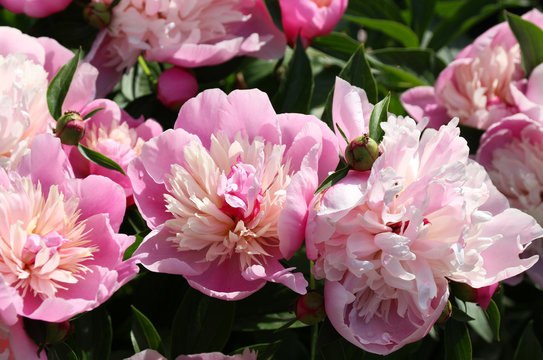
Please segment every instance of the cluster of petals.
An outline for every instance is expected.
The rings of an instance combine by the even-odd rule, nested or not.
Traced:
[[[539,257],[519,258],[531,241],[543,235],[543,230],[531,216],[509,207],[507,199],[495,188],[483,167],[468,157],[469,151],[466,141],[460,137],[456,119],[436,130],[427,128],[423,133],[424,122],[416,124],[414,119],[391,116],[381,125],[385,133],[380,149],[381,154],[370,171],[360,172],[352,171],[340,182],[316,196],[310,205],[306,231],[307,256],[315,261],[314,275],[325,280],[325,305],[327,315],[338,332],[354,344],[370,352],[387,354],[424,337],[440,315],[449,298],[448,279],[477,288],[485,287],[523,272],[535,263]],[[336,88],[344,89],[334,98],[333,119],[344,128],[357,122],[367,131],[367,118],[355,112],[347,99],[360,97],[363,90],[353,87],[347,92],[345,82],[337,79]]]
[[[65,9],[71,2],[71,0],[0,0],[0,4],[8,10],[14,13],[18,14],[23,13],[29,16],[39,18],[48,16],[54,13],[59,12]]]
[[[48,84],[61,67],[72,57],[73,53],[50,38],[35,38],[22,33],[16,29],[8,27],[0,27],[0,75],[3,80],[0,86],[0,156],[0,168],[11,169],[15,167],[23,155],[27,152],[32,140],[36,135],[47,132],[51,133],[54,122],[47,109],[46,95]],[[74,76],[74,80],[64,103],[64,108],[79,108],[94,97],[94,82],[98,73],[90,64],[82,63]]]
[[[133,119],[114,102],[106,99],[96,99],[78,109],[81,114],[86,114],[97,109],[101,109],[85,121],[85,134],[80,143],[112,159],[126,171],[130,161],[140,154],[144,142],[163,132],[160,124],[154,120]],[[132,202],[132,189],[129,178],[118,171],[105,168],[90,161],[81,154],[76,147],[69,145],[63,145],[64,150],[67,154],[74,171],[75,177],[84,178],[92,174],[105,176],[111,179],[123,187],[128,200],[129,206]]]
[[[24,330],[22,322],[15,309],[21,305],[21,299],[17,297],[16,290],[10,287],[0,275],[0,359],[11,360],[21,359],[36,360],[41,360],[48,359],[44,352],[37,356],[37,346],[29,339]]]
[[[153,271],[184,275],[190,285],[210,296],[230,300],[241,299],[257,291],[268,281],[281,283],[299,293],[305,293],[307,284],[301,273],[294,274],[279,263],[282,258],[290,258],[302,244],[308,204],[317,186],[336,166],[338,150],[336,137],[325,124],[312,116],[299,114],[276,114],[266,94],[258,90],[238,90],[227,95],[218,89],[209,89],[183,104],[174,127],[144,144],[140,155],[129,165],[128,174],[132,182],[135,201],[152,232],[145,239],[136,252],[144,266]]]
[[[470,45],[462,50],[450,64],[442,71],[437,80],[434,87],[426,86],[416,87],[405,92],[401,98],[404,107],[413,118],[419,121],[424,117],[429,117],[429,126],[435,128],[447,123],[451,117],[458,117],[461,124],[485,130],[493,123],[507,116],[518,112],[518,102],[513,93],[518,92],[517,87],[523,86],[524,73],[521,67],[520,47],[507,23],[501,23],[491,28],[481,35]],[[538,26],[543,28],[543,14],[535,9],[523,15],[523,19],[532,22]]]
[[[118,233],[125,211],[125,196],[121,187],[105,177],[92,175],[84,179],[76,179],[58,139],[49,134],[41,134],[34,139],[30,153],[24,156],[15,171],[0,170],[0,266],[0,276],[15,293],[10,296],[16,315],[51,322],[62,322],[77,314],[91,310],[105,301],[121,286],[135,276],[138,271],[135,258],[123,262],[124,251],[134,241],[133,237]]]
[[[534,217],[539,224],[543,224],[543,205],[542,201],[543,187],[543,123],[532,119],[524,114],[520,113],[506,118],[490,127],[481,138],[480,145],[476,155],[476,160],[485,167],[493,183],[501,193],[505,195],[512,207],[518,208]],[[526,272],[538,285],[543,286],[543,263],[540,261]],[[543,245],[540,240],[536,240],[528,250],[531,253],[543,254]]]
[[[133,65],[142,52],[145,58],[152,61],[165,62],[188,68],[218,64],[240,55],[247,55],[269,59],[282,57],[286,43],[283,34],[275,27],[262,0],[122,0],[113,8],[111,24],[98,35],[88,58],[100,71],[99,85],[99,94],[107,93],[118,80],[122,70]],[[110,6],[113,0],[92,0]]]
[[[302,0],[298,1],[286,0],[280,0],[279,2],[281,9],[283,28],[289,44],[295,44],[298,34],[306,46],[314,37],[326,35],[330,33],[338,22],[348,6],[348,0]]]
[[[257,352],[246,348],[241,354],[231,355],[225,355],[219,352],[207,353],[196,354],[188,355],[182,355],[178,356],[175,360],[257,360]],[[156,351],[151,349],[146,349],[124,360],[167,360],[166,358]]]

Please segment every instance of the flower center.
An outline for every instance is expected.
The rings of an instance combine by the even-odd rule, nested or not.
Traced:
[[[286,188],[290,181],[287,164],[283,164],[284,146],[267,144],[259,139],[249,142],[247,138],[239,136],[233,141],[222,135],[212,136],[210,150],[197,143],[192,143],[184,148],[185,162],[183,166],[173,165],[167,180],[166,208],[174,218],[165,222],[172,235],[168,240],[175,244],[179,251],[194,251],[202,256],[202,261],[222,261],[234,255],[238,255],[240,259],[240,267],[244,268],[254,263],[264,263],[278,245],[277,222],[285,200]]]
[[[220,208],[224,213],[228,214],[234,218],[245,221],[249,221],[256,217],[260,211],[261,202],[263,201],[262,191],[260,187],[260,181],[256,176],[256,169],[252,165],[242,163],[240,158],[238,158],[238,163],[232,166],[230,173],[227,178],[224,174],[220,175],[217,191],[218,195],[225,200],[224,205]]]
[[[331,1],[332,0],[312,0],[319,8],[326,7],[330,5]]]
[[[73,198],[65,200],[63,194],[59,192],[57,186],[52,186],[46,198],[42,193],[40,185],[34,186],[28,178],[14,178],[9,189],[0,186],[0,221],[12,224],[6,229],[0,230],[0,274],[9,285],[22,292],[23,297],[29,289],[42,298],[53,297],[59,289],[66,289],[66,285],[76,283],[83,273],[90,271],[83,263],[94,256],[91,254],[99,249],[86,246],[84,221],[78,221],[77,199]],[[10,223],[4,217],[9,217]]]

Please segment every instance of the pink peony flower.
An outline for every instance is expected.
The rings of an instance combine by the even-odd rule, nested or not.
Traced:
[[[526,82],[521,82],[515,86],[511,86],[511,93],[514,100],[517,105],[519,112],[540,123],[543,124],[543,101],[542,96],[543,89],[541,85],[543,80],[543,64],[540,64],[532,70],[532,72]]]
[[[262,0],[202,0],[198,1],[176,0],[122,0],[113,9],[111,24],[99,34],[88,57],[89,61],[100,69],[99,94],[105,94],[110,91],[119,78],[123,69],[133,65],[142,52],[147,60],[170,63],[182,67],[188,68],[220,64],[238,55],[248,55],[268,59],[281,57],[284,52],[285,43],[283,35],[274,25]],[[113,0],[92,0],[110,5]]]
[[[48,16],[54,13],[59,12],[65,9],[71,2],[71,0],[0,0],[0,5],[4,6],[8,10],[14,13],[23,13],[29,16],[34,17],[40,18]]]
[[[539,224],[543,224],[543,204],[541,196],[543,192],[543,173],[542,169],[543,159],[543,126],[541,122],[532,120],[524,114],[517,114],[506,118],[490,127],[481,138],[480,145],[476,155],[476,160],[485,167],[492,181],[499,191],[505,195],[512,207],[518,208],[534,217]],[[543,286],[543,262],[539,261],[535,266],[528,270],[528,274],[538,285]],[[542,240],[538,240],[528,249],[528,253],[543,254],[543,245]]]
[[[93,309],[105,301],[118,289],[138,272],[135,259],[122,261],[124,250],[134,241],[133,237],[117,233],[125,211],[125,197],[121,187],[104,177],[91,175],[84,179],[74,179],[69,164],[58,139],[48,134],[42,134],[35,138],[29,154],[22,159],[16,171],[8,172],[0,169],[0,237],[4,240],[0,244],[0,274],[4,280],[17,293],[12,299],[17,315],[50,322],[62,322],[79,313]]]
[[[240,354],[229,356],[218,352],[197,354],[189,355],[181,355],[176,358],[176,360],[257,360],[257,352],[250,350],[247,348]],[[166,360],[166,358],[156,351],[151,349],[146,349],[124,360]]]
[[[241,299],[257,291],[268,281],[281,283],[299,293],[305,293],[306,281],[301,274],[291,274],[292,268],[284,269],[278,260],[282,258],[290,258],[302,243],[308,202],[317,186],[337,164],[337,142],[330,130],[320,121],[312,116],[297,114],[276,114],[265,94],[257,90],[238,90],[227,95],[217,89],[210,89],[190,100],[181,108],[174,130],[168,130],[144,144],[141,155],[129,165],[128,174],[132,182],[135,201],[152,232],[146,237],[136,253],[142,256],[142,264],[150,270],[184,275],[190,285],[210,296],[230,300]]]
[[[494,122],[504,117],[518,112],[518,107],[512,92],[517,83],[522,81],[524,75],[520,62],[520,50],[517,42],[507,23],[504,22],[493,27],[481,35],[470,45],[461,51],[452,63],[447,66],[439,76],[434,87],[424,86],[411,89],[405,92],[400,99],[409,114],[419,121],[425,116],[429,118],[429,127],[437,128],[448,122],[451,117],[458,117],[462,124],[482,129],[486,129]],[[535,9],[523,15],[524,19],[543,28],[543,14]]]
[[[326,35],[330,33],[338,22],[348,6],[348,0],[301,0],[297,1],[287,0],[279,0],[282,16],[282,23],[288,42],[293,46],[299,33],[304,45],[308,45],[314,37]]]
[[[162,133],[162,126],[153,120],[133,119],[114,102],[106,99],[97,99],[86,105],[80,110],[82,115],[99,108],[104,108],[85,121],[85,134],[80,143],[107,156],[115,161],[126,171],[130,161],[140,154],[144,142],[157,135]],[[129,204],[133,204],[132,195],[132,188],[129,177],[115,170],[110,170],[89,161],[81,155],[76,147],[68,145],[63,145],[64,150],[67,154],[74,171],[75,177],[84,178],[92,174],[105,176],[111,179],[123,187]]]
[[[164,71],[158,78],[157,89],[157,98],[167,107],[178,110],[181,106],[184,103],[189,99],[195,96],[198,92],[198,84],[194,75],[190,72],[184,69],[176,67],[174,67]]]
[[[338,183],[315,197],[310,205],[306,231],[307,256],[315,262],[314,275],[325,280],[325,305],[327,315],[338,332],[349,341],[365,350],[380,354],[388,354],[425,336],[438,318],[447,302],[449,294],[447,279],[467,284],[475,288],[485,287],[525,271],[537,261],[537,255],[524,260],[518,257],[532,240],[543,235],[543,230],[532,217],[509,207],[506,198],[495,189],[482,166],[468,158],[469,148],[461,137],[455,120],[437,130],[428,129],[421,135],[424,121],[417,126],[413,119],[392,116],[381,126],[386,133],[380,146],[381,154],[370,171],[360,172],[352,171]],[[360,122],[361,117],[349,117],[353,112],[337,110],[333,121],[346,124]],[[357,126],[367,128],[366,122]]]
[[[49,82],[63,65],[73,56],[72,52],[58,44],[55,40],[48,38],[35,38],[22,34],[19,30],[7,27],[0,27],[0,75],[3,80],[0,86],[0,106],[2,110],[0,117],[0,168],[13,169],[21,158],[27,151],[35,136],[42,133],[50,132],[54,125],[54,121],[50,115],[47,107],[46,94]],[[64,109],[70,108],[79,109],[94,97],[94,83],[98,71],[88,64],[82,63],[76,72],[74,79],[64,103]]]

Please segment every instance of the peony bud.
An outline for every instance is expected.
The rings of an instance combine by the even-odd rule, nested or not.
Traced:
[[[60,323],[55,323],[47,322],[45,328],[45,338],[46,344],[58,344],[62,342],[66,339],[70,332],[72,328],[70,321],[65,321]]]
[[[370,170],[373,164],[380,154],[378,144],[366,134],[353,140],[348,144],[345,150],[345,159],[347,163],[353,170],[364,171]]]
[[[85,6],[83,12],[84,18],[90,25],[96,28],[101,29],[107,27],[111,21],[111,12],[108,6],[102,3],[90,3]]]
[[[443,324],[451,317],[452,313],[452,305],[450,301],[448,300],[440,316],[436,322],[436,324],[441,325]]]
[[[79,113],[74,111],[68,111],[57,120],[57,124],[55,130],[56,136],[60,138],[62,143],[66,145],[77,145],[78,143],[83,137],[85,133],[85,124]]]
[[[315,324],[323,320],[325,315],[324,300],[323,295],[313,291],[311,291],[306,294],[299,297],[296,304],[296,308],[295,312],[298,320],[306,324],[311,325]]]
[[[189,99],[195,96],[198,91],[198,84],[196,79],[192,73],[181,68],[173,67],[166,70],[159,76],[157,85],[158,99],[167,107],[173,110],[177,110]]]
[[[470,302],[474,302],[478,304],[482,309],[486,310],[489,304],[492,297],[499,285],[499,283],[496,283],[489,286],[478,288],[473,288],[468,285],[463,283],[451,282],[450,286],[452,292],[455,296],[461,300]]]

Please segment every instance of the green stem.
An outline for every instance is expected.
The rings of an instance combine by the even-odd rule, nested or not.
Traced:
[[[314,265],[314,262],[310,260],[310,281],[309,283],[311,291],[316,289],[316,283],[315,278],[313,274],[312,269]]]
[[[156,86],[157,84],[157,80],[154,75],[153,75],[144,58],[140,55],[138,58],[138,62],[144,72],[148,78],[148,79],[153,86]]]
[[[318,328],[319,328],[318,324],[316,324],[311,327],[311,343],[310,356],[310,360],[315,360],[316,358],[316,351],[318,336]]]

